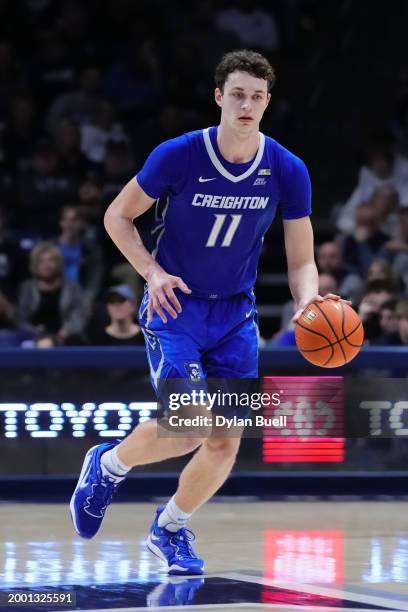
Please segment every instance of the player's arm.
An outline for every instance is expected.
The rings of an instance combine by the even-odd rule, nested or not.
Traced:
[[[314,257],[314,246],[313,231],[309,216],[300,218],[287,220],[283,220],[289,285],[295,304],[295,314],[292,320],[295,322],[309,303],[316,301],[323,301],[323,299],[331,299],[340,300],[340,296],[333,294],[328,294],[323,297],[319,295],[318,288],[318,273]]]
[[[181,306],[173,290],[176,286],[186,293],[190,293],[190,290],[181,278],[167,274],[159,264],[153,258],[144,245],[139,233],[133,224],[133,220],[148,210],[156,200],[146,194],[135,179],[133,178],[122,190],[108,208],[104,217],[104,223],[106,230],[116,245],[129,262],[146,281],[148,285],[149,295],[148,320],[151,320],[153,309],[157,312],[163,321],[167,323],[166,310],[174,319],[181,310]]]

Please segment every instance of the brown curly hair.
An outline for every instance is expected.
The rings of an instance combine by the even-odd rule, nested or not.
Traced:
[[[235,71],[239,71],[246,72],[255,77],[266,80],[268,84],[268,91],[270,91],[275,83],[276,79],[275,70],[264,56],[257,52],[245,50],[238,50],[226,53],[222,58],[215,71],[215,80],[216,86],[223,92],[224,87],[229,75]]]

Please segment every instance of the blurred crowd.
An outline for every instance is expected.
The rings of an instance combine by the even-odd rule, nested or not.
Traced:
[[[140,167],[151,149],[162,141],[186,131],[215,123],[219,114],[212,100],[213,70],[222,53],[240,47],[256,48],[277,65],[301,65],[303,59],[297,55],[302,34],[310,29],[314,2],[286,1],[205,0],[195,3],[174,2],[171,12],[163,1],[108,0],[103,3],[94,1],[0,0],[0,346],[50,346],[80,344],[140,344],[143,338],[135,318],[144,283],[122,257],[102,228],[103,211]],[[371,144],[349,199],[336,209],[336,217],[331,216],[334,230],[329,241],[316,234],[321,293],[334,292],[351,299],[364,321],[367,344],[408,344],[408,158],[408,103],[392,126],[392,138]],[[287,102],[279,91],[265,119],[264,131],[289,146],[295,133]],[[283,304],[280,331],[267,341],[284,344],[294,342],[290,322],[294,304]],[[268,301],[275,303],[272,289]]]
[[[317,236],[316,261],[319,273],[319,294],[336,293],[351,301],[363,321],[365,333],[365,343],[379,346],[408,345],[408,159],[398,152],[396,142],[380,142],[369,149],[366,164],[360,168],[358,182],[347,202],[337,208],[332,240],[319,243]],[[282,309],[281,329],[273,340],[276,345],[294,344],[293,326],[290,320],[293,315],[294,303],[289,301]]]

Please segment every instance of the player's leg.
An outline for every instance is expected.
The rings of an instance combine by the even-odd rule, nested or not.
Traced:
[[[212,436],[206,439],[182,471],[179,480],[178,488],[174,497],[174,502],[183,512],[191,514],[206,502],[214,495],[227,479],[234,465],[240,444],[240,437],[220,437],[219,432],[217,436]]]
[[[208,379],[252,379],[258,376],[258,344],[255,305],[251,298],[244,295],[212,308],[217,309],[216,318],[219,322],[219,341],[203,354],[203,363]],[[191,513],[211,498],[227,479],[233,467],[240,443],[242,428],[236,426],[232,429],[225,430],[225,437],[221,428],[215,428],[212,435],[206,438],[201,446],[185,467],[180,476],[178,489],[173,499],[177,506],[185,513]],[[225,410],[229,411],[228,416],[246,417],[246,413],[240,413],[237,409],[219,406],[217,410],[225,415]],[[231,333],[223,333],[227,325],[232,325]]]
[[[193,532],[185,527],[193,512],[211,498],[227,478],[233,466],[239,446],[239,438],[229,438],[209,437],[202,445],[182,471],[176,493],[166,506],[158,508],[146,544],[150,551],[167,563],[169,574],[202,574],[204,570],[204,561],[197,556],[192,546],[195,536]]]
[[[211,436],[207,438],[182,471],[176,493],[164,509],[159,508],[149,536],[148,547],[166,561],[166,556],[161,554],[160,543],[157,552],[154,548],[155,543],[152,538],[160,539],[162,531],[175,532],[175,538],[179,538],[180,533],[186,533],[185,527],[192,513],[212,497],[228,477],[234,464],[239,447],[242,431],[241,427],[235,427],[233,431],[229,430],[224,435],[220,428],[214,430]],[[222,312],[213,314],[215,319],[220,321],[219,341],[209,350],[204,353],[203,358],[204,367],[209,378],[256,378],[258,374],[258,352],[257,329],[255,322],[255,308],[253,302],[245,295],[228,305],[222,304]],[[182,573],[176,562],[169,567],[169,573]],[[194,569],[199,573],[200,566],[192,561],[192,574]],[[222,333],[222,326],[230,329],[230,333]],[[230,416],[238,411],[234,408]],[[237,416],[246,416],[244,413]]]
[[[70,503],[71,516],[75,529],[80,536],[90,538],[96,534],[100,527],[106,510],[118,488],[132,467],[161,461],[165,459],[184,455],[194,450],[201,444],[202,439],[194,437],[178,438],[158,437],[157,432],[158,427],[156,418],[137,426],[133,432],[123,441],[118,440],[92,447],[86,454],[81,473]],[[125,449],[123,456],[118,452],[123,445]]]
[[[107,508],[119,486],[130,469],[136,465],[143,465],[186,454],[196,448],[202,442],[198,437],[158,436],[157,420],[153,420],[139,425],[126,439],[98,445],[90,449],[86,455],[78,482],[71,500],[70,507],[73,524],[78,534],[86,538],[92,538],[99,529]],[[153,321],[154,331],[146,326],[142,327],[144,333],[152,383],[157,393],[160,381],[174,375],[173,361],[184,351],[195,360],[200,360],[196,344],[190,333],[186,335],[179,322],[170,322],[165,326],[161,322]]]

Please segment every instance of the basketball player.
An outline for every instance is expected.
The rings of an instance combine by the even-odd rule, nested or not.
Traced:
[[[309,218],[311,211],[311,192],[309,176],[304,162],[259,130],[260,121],[269,103],[275,78],[274,70],[263,56],[251,51],[241,50],[226,54],[216,69],[215,101],[222,111],[219,126],[187,133],[159,145],[151,154],[137,176],[130,181],[109,207],[105,216],[105,226],[113,241],[146,282],[146,291],[140,307],[139,319],[144,333],[153,386],[164,405],[162,381],[176,378],[186,391],[210,378],[254,378],[258,376],[258,355],[255,300],[253,290],[263,237],[273,220],[280,204],[283,219],[289,284],[297,309],[295,320],[311,301],[324,299],[318,295],[318,276],[314,260],[312,227]],[[192,548],[193,533],[185,527],[193,512],[213,496],[227,478],[233,466],[240,442],[239,437],[158,437],[156,419],[138,425],[124,440],[101,444],[88,451],[71,503],[71,512],[75,529],[81,537],[90,538],[97,533],[108,505],[119,484],[133,467],[161,461],[197,450],[181,473],[177,491],[164,508],[158,508],[147,542],[148,548],[167,563],[169,574],[202,574],[205,565]],[[151,231],[157,242],[152,254],[146,249],[132,221],[156,204],[156,223]]]

